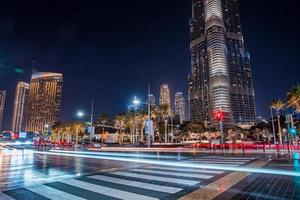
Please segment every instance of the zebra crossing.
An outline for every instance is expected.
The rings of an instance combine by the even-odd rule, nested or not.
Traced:
[[[0,200],[15,200],[36,199],[47,200],[45,199],[59,200],[63,199],[70,200],[95,199],[116,200],[114,199],[134,200],[132,199],[143,200],[168,199],[177,199],[207,184],[211,181],[215,180],[221,177],[225,174],[225,170],[211,169],[181,168],[179,167],[156,165],[146,165],[138,167],[124,170],[120,170],[75,178],[71,178],[44,184],[39,184],[22,188],[0,192]],[[206,164],[228,166],[239,166],[251,162],[254,158],[211,156],[203,156],[177,162],[191,162],[199,164]]]

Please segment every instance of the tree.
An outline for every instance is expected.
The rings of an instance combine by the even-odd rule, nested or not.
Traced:
[[[107,125],[107,123],[108,123],[110,119],[109,120],[109,115],[106,113],[102,113],[96,120],[96,124],[97,126],[101,126],[102,128],[102,134],[101,132],[102,137],[101,137],[102,139],[102,143],[103,141],[103,136],[105,129],[105,125]]]
[[[279,143],[282,144],[283,144],[282,139],[282,133],[280,121],[280,110],[283,110],[285,106],[285,105],[282,100],[278,99],[275,99],[271,101],[270,106],[270,107],[276,111],[278,121],[278,125],[279,139]]]
[[[200,122],[194,122],[188,121],[190,122],[185,121],[187,122],[183,122],[180,126],[180,130],[181,130],[180,134],[182,139],[185,138],[185,140],[190,133],[199,133],[199,138],[201,142],[203,135],[201,133],[205,132],[207,130],[204,123]]]
[[[117,130],[119,134],[120,138],[119,136],[120,139],[119,140],[120,144],[123,144],[124,138],[125,121],[125,115],[119,114],[118,113],[115,117],[114,122],[114,126]]]
[[[297,113],[300,113],[300,84],[296,84],[298,85],[292,86],[292,87],[287,93],[287,108],[291,108],[290,107],[294,108]]]

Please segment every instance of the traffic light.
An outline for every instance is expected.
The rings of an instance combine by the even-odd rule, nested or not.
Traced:
[[[289,131],[292,135],[296,135],[298,132],[296,128],[290,128]]]
[[[214,113],[214,116],[215,120],[220,121],[222,121],[224,117],[224,112],[222,111],[218,111]]]

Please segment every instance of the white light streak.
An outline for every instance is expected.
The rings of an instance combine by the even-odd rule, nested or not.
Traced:
[[[207,164],[205,164],[201,163],[201,165],[194,163],[190,163],[171,161],[151,160],[145,159],[129,158],[115,157],[103,156],[87,155],[77,154],[49,152],[42,152],[36,151],[33,153],[40,154],[52,155],[61,156],[65,156],[83,158],[90,158],[101,159],[117,161],[131,162],[147,164],[152,164],[168,166],[177,167],[195,168],[198,169],[210,169],[221,170],[234,171],[252,173],[258,173],[269,174],[278,175],[293,176],[300,177],[300,173],[299,172],[289,171],[270,169],[264,168],[258,168],[239,166],[241,167],[223,166],[218,166]]]

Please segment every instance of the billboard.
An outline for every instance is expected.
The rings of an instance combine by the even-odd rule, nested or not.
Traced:
[[[25,132],[19,132],[19,138],[22,139],[22,138],[25,139],[27,138],[27,133]]]

